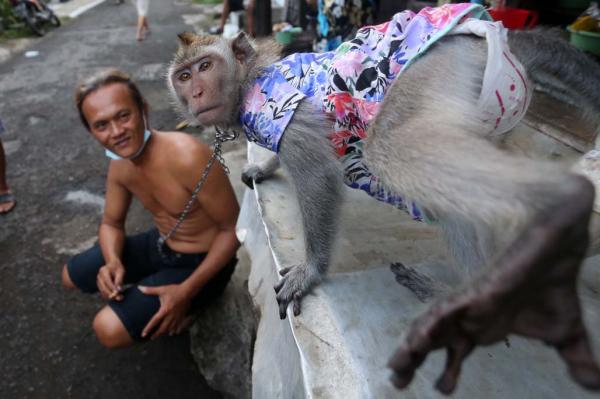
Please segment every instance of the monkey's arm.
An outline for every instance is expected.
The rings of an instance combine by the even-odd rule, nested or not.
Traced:
[[[300,303],[303,296],[312,286],[318,283],[326,272],[329,264],[341,197],[342,175],[340,164],[335,155],[327,136],[333,123],[323,114],[315,113],[312,106],[303,101],[299,106],[292,121],[288,126],[282,138],[279,156],[282,164],[289,174],[296,188],[302,219],[306,249],[306,263],[289,267],[280,271],[282,278],[275,287],[281,319],[286,318],[286,310],[289,303],[293,302],[294,315],[300,314]]]
[[[272,176],[274,172],[278,169],[280,165],[280,161],[278,155],[273,155],[268,159],[262,162],[256,163],[252,163],[246,164],[243,168],[241,177],[243,182],[250,188],[253,189],[255,183],[260,183],[264,180]]]
[[[600,369],[594,358],[583,322],[576,284],[581,262],[586,250],[589,239],[587,230],[594,196],[593,188],[589,182],[580,178],[580,195],[566,208],[561,204],[542,213],[497,262],[496,267],[488,271],[466,287],[438,301],[413,322],[400,347],[390,360],[389,365],[394,371],[392,381],[396,387],[402,388],[408,385],[414,376],[416,370],[424,361],[430,351],[441,348],[447,349],[446,366],[436,385],[441,392],[448,394],[454,390],[459,376],[462,362],[477,345],[490,345],[503,339],[510,333],[538,339],[555,348],[566,363],[572,378],[588,389],[600,390]],[[564,237],[557,244],[556,237]]]

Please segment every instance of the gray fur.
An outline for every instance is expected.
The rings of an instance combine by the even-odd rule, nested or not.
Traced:
[[[439,220],[460,220],[493,228],[498,231],[514,231],[526,224],[533,211],[545,208],[561,187],[556,183],[567,179],[567,173],[555,165],[515,156],[500,150],[483,136],[476,104],[481,87],[486,60],[485,40],[468,37],[447,37],[434,46],[398,79],[390,89],[376,120],[371,126],[365,148],[365,160],[371,171],[395,192],[401,193],[426,208]]]
[[[315,114],[313,106],[306,102],[301,102],[281,141],[279,155],[282,165],[290,175],[297,189],[298,199],[303,218],[303,224],[306,247],[306,264],[295,268],[305,268],[309,272],[309,284],[318,281],[327,270],[331,255],[332,246],[335,235],[343,178],[340,165],[330,145],[327,135],[333,123],[323,114]],[[296,281],[287,287],[280,294],[284,296],[290,295],[297,290],[296,285],[305,283]]]
[[[247,164],[243,167],[241,176],[243,182],[253,189],[253,183],[259,183],[268,178],[272,176],[279,167],[280,166],[279,157],[274,155],[268,159],[264,161],[254,164]]]
[[[596,125],[600,125],[600,64],[584,53],[567,42],[556,29],[540,28],[532,31],[509,31],[508,40],[511,50],[526,68],[532,79],[551,94],[581,108],[582,116]]]
[[[484,137],[476,105],[481,89],[487,56],[487,45],[483,39],[460,35],[443,38],[406,70],[390,88],[376,120],[371,124],[365,149],[365,160],[370,169],[393,191],[415,201],[439,222],[445,232],[453,254],[467,272],[481,267],[508,245],[538,212],[564,199],[576,186],[568,172],[555,164],[512,155],[494,146],[489,137]],[[306,245],[306,263],[287,269],[276,289],[282,318],[289,302],[293,301],[295,314],[302,295],[321,280],[329,265],[341,197],[342,171],[327,137],[334,123],[325,115],[317,113],[307,104],[301,103],[282,138],[279,157],[297,188]],[[589,62],[579,52],[569,52],[566,59],[554,59],[557,51],[549,41],[535,35],[520,37],[512,35],[514,53],[538,76],[553,74],[581,93],[577,98],[598,111],[600,90],[590,90],[579,76],[582,68],[589,68]],[[262,56],[259,49],[253,63],[239,67],[245,70],[239,84],[242,95],[267,60],[272,60],[273,54]],[[244,170],[247,178],[268,177],[276,168],[276,163],[249,166]],[[236,114],[227,124],[231,127],[240,129]],[[600,76],[593,75],[594,86],[600,82]],[[190,53],[197,57],[201,51],[194,49]],[[548,51],[551,57],[538,53]],[[222,57],[234,57],[225,52]],[[171,90],[176,101],[178,94]]]

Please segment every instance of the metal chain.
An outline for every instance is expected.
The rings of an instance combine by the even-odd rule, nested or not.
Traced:
[[[167,257],[164,251],[164,246],[167,240],[171,238],[179,228],[186,218],[191,210],[194,203],[197,199],[199,192],[206,180],[215,160],[218,160],[227,175],[230,172],[224,160],[221,146],[223,142],[234,140],[238,137],[238,132],[234,130],[228,131],[224,131],[217,127],[216,126],[215,145],[214,143],[213,154],[207,164],[201,177],[195,187],[189,200],[174,227],[165,235],[160,235],[157,241],[158,251],[161,257],[165,258]]]

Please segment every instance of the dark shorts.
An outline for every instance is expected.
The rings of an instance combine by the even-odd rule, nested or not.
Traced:
[[[230,10],[231,11],[240,11],[244,10],[244,4],[243,0],[229,0]]]
[[[205,257],[207,253],[191,254],[176,253],[167,247],[166,250],[173,261],[165,262],[158,252],[156,243],[159,236],[157,229],[152,229],[147,232],[126,238],[122,255],[122,261],[126,271],[123,284],[133,284],[145,286],[158,286],[181,283],[189,277]],[[118,316],[133,339],[141,342],[141,333],[146,325],[160,307],[159,297],[155,295],[145,295],[137,287],[133,286],[125,290],[123,301],[109,301],[108,304]],[[74,284],[82,291],[88,293],[98,292],[96,278],[99,270],[105,263],[100,247],[97,244],[91,248],[71,258],[67,264],[69,276]],[[194,310],[212,301],[223,292],[231,277],[238,259],[234,257],[221,271],[206,284],[192,302],[191,310]]]

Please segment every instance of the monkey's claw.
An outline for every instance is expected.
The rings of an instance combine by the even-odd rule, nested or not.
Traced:
[[[444,372],[436,384],[436,388],[447,395],[455,389],[463,361],[476,345],[488,345],[501,340],[511,333],[538,339],[555,348],[567,365],[572,378],[586,388],[600,390],[600,369],[593,356],[581,316],[581,309],[576,289],[577,277],[588,243],[588,225],[594,197],[593,187],[587,180],[575,177],[576,188],[567,205],[559,204],[544,211],[526,232],[522,234],[499,260],[493,269],[470,285],[438,301],[412,323],[401,345],[387,364],[393,371],[392,382],[399,389],[406,387],[411,381],[415,372],[431,351],[441,348],[447,349],[447,360]]]
[[[274,287],[279,308],[279,315],[282,320],[286,318],[286,313],[288,305],[292,302],[294,316],[298,316],[301,312],[301,303],[304,293],[308,291],[317,280],[308,269],[307,265],[299,265],[284,268],[279,272],[282,278]]]

